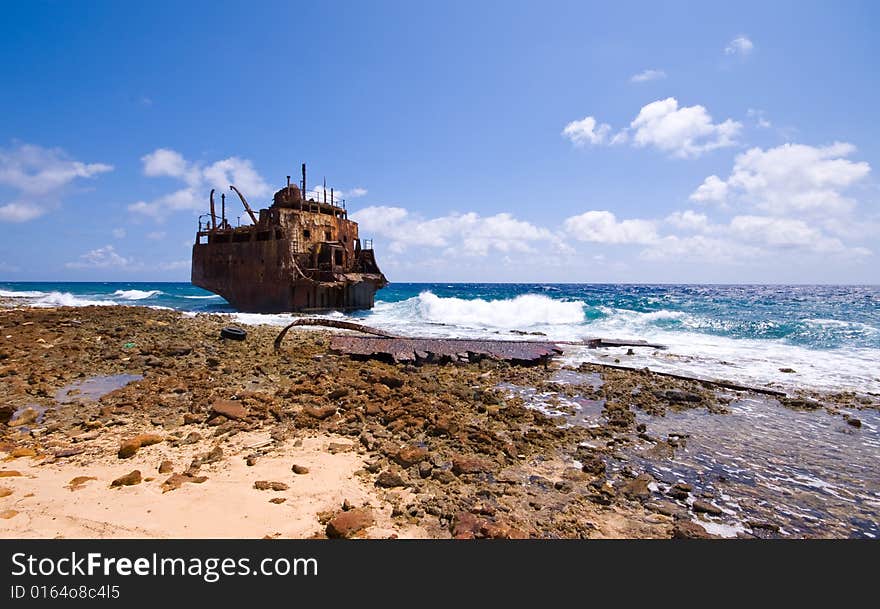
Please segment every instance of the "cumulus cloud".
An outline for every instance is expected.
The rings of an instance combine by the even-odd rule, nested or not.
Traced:
[[[637,83],[665,79],[667,75],[665,71],[657,69],[647,69],[630,77],[630,82]]]
[[[756,126],[760,128],[768,128],[772,127],[772,123],[766,117],[765,111],[757,109],[749,108],[747,111],[747,116],[754,120]]]
[[[734,217],[731,221],[729,227],[729,233],[742,240],[766,245],[776,248],[799,248],[821,253],[834,253],[841,252],[847,249],[839,239],[825,236],[820,230],[809,226],[802,220],[776,217],[744,215]]]
[[[705,107],[698,105],[680,107],[676,98],[671,97],[644,105],[628,127],[609,137],[611,129],[607,124],[598,124],[593,116],[569,123],[561,133],[577,145],[610,143],[611,145],[629,143],[636,147],[652,147],[680,158],[694,158],[712,150],[736,145],[736,139],[742,128],[742,123],[729,119],[716,124]]]
[[[593,210],[568,218],[564,222],[564,229],[574,238],[580,241],[613,244],[626,244],[631,243],[640,244],[651,243],[658,239],[654,222],[647,220],[633,219],[618,221],[615,215],[609,211],[597,211]]]
[[[119,254],[111,244],[95,249],[85,253],[79,256],[78,260],[66,263],[65,266],[72,269],[95,268],[129,268],[132,264],[132,260],[124,257]]]
[[[124,239],[126,236],[126,231],[124,228],[118,227],[120,228],[115,228],[111,231],[112,235],[115,239]]]
[[[102,173],[112,171],[112,165],[100,163],[85,163],[71,158],[66,152],[59,148],[46,148],[29,144],[20,144],[15,147],[7,149],[0,149],[0,186],[10,187],[15,193],[7,204],[0,201],[0,221],[23,222],[37,218],[58,207],[74,180],[92,178]]]
[[[605,142],[611,128],[608,124],[598,124],[595,118],[591,116],[588,116],[583,119],[569,122],[562,131],[562,135],[566,137],[574,144],[578,146],[582,146],[586,144],[601,144]]]
[[[666,222],[677,228],[689,231],[704,232],[710,229],[710,222],[707,215],[690,210],[678,211],[671,214],[666,218]]]
[[[177,190],[149,201],[137,201],[128,206],[129,211],[161,220],[176,211],[196,211],[207,209],[208,190],[215,188],[222,192],[227,191],[230,184],[234,185],[253,203],[251,198],[262,197],[270,194],[271,189],[255,169],[249,160],[233,156],[207,165],[188,161],[178,152],[170,149],[160,148],[142,157],[143,171],[146,176],[171,178],[183,182],[183,187]]]
[[[729,55],[748,56],[754,49],[754,44],[746,35],[740,35],[729,42],[724,51],[725,55]]]
[[[538,241],[554,241],[554,234],[549,230],[515,218],[507,212],[485,217],[473,212],[461,214],[452,214],[430,219],[421,218],[400,207],[372,206],[358,211],[349,217],[358,222],[361,235],[373,234],[390,241],[389,249],[396,254],[415,247],[445,248],[448,253],[462,253],[467,255],[484,256],[493,250],[501,252],[533,252],[531,244]]]
[[[868,162],[855,162],[846,158],[856,151],[851,144],[838,142],[821,148],[799,144],[786,144],[766,150],[753,148],[737,156],[730,176],[725,181],[715,175],[710,176],[689,196],[693,201],[744,206],[777,216],[808,213],[826,217],[850,213],[856,202],[843,194],[847,189],[866,177],[871,172]]]
[[[678,101],[673,97],[653,102],[643,107],[630,126],[633,144],[638,147],[652,146],[679,157],[696,157],[708,151],[735,145],[735,140],[741,129],[741,123],[728,119],[721,123],[714,123],[706,108],[700,105],[679,108]]]

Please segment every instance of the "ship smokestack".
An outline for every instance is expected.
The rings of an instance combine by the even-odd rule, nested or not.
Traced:
[[[221,227],[226,228],[225,203],[225,193],[221,193]]]
[[[290,180],[291,176],[289,175],[287,175],[287,195],[289,199],[290,197]]]
[[[302,162],[302,191],[304,201],[307,197],[307,193],[306,172],[306,164]]]

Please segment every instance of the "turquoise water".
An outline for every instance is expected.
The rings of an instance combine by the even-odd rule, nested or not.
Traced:
[[[535,284],[426,284],[394,283],[379,292],[375,309],[348,314],[330,313],[332,317],[346,317],[403,334],[429,336],[521,337],[515,331],[538,332],[558,340],[579,340],[587,337],[642,338],[667,344],[671,348],[664,352],[641,350],[629,357],[622,352],[571,349],[567,356],[573,362],[612,356],[624,364],[742,379],[763,384],[795,385],[880,392],[880,286],[838,286]],[[79,306],[113,304],[166,307],[196,313],[229,313],[240,323],[286,323],[290,315],[238,314],[220,297],[186,283],[0,283],[0,296],[18,298],[28,306]],[[794,373],[781,373],[778,368],[794,368]]]

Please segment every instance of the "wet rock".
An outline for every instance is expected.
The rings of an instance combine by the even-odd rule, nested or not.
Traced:
[[[695,500],[692,505],[692,509],[696,512],[700,513],[704,513],[715,516],[719,516],[723,513],[720,508],[710,503],[700,500]]]
[[[845,419],[848,425],[849,425],[856,428],[860,428],[862,427],[862,423],[860,419],[850,416],[846,416]]]
[[[142,483],[142,476],[140,470],[135,470],[116,479],[111,483],[111,487],[128,486],[136,485]]]
[[[222,416],[230,420],[240,420],[246,418],[249,414],[247,409],[239,402],[230,400],[216,400],[211,406],[211,416],[214,417]]]
[[[747,526],[752,529],[763,530],[775,532],[778,532],[780,528],[778,525],[771,523],[763,521],[748,521]]]
[[[16,417],[8,421],[8,426],[14,427],[32,424],[39,418],[39,412],[33,408],[27,408]]]
[[[294,464],[291,469],[295,474],[300,475],[304,475],[309,473],[309,468],[306,467],[301,465],[295,464]]]
[[[700,395],[693,393],[684,391],[677,389],[667,390],[662,393],[662,397],[671,402],[687,402],[694,403],[699,402],[703,399]]]
[[[173,471],[173,465],[172,461],[168,460],[163,460],[160,464],[158,468],[158,472],[162,474],[169,473]]]
[[[684,518],[687,514],[687,510],[670,501],[659,500],[645,503],[645,507],[650,510],[666,516],[677,518]]]
[[[648,499],[651,495],[651,491],[647,486],[655,480],[648,473],[643,473],[623,485],[621,492],[624,496],[635,499]]]
[[[452,462],[452,472],[456,475],[471,474],[475,474],[488,472],[494,469],[492,462],[478,457],[461,455],[454,458]]]
[[[814,400],[803,398],[798,398],[780,397],[779,400],[782,405],[789,408],[800,410],[815,410],[821,407],[821,403]]]
[[[676,522],[673,528],[672,538],[677,539],[710,539],[715,537],[707,532],[703,527],[696,523],[688,520],[682,520]]]
[[[687,499],[692,489],[691,485],[684,483],[677,483],[669,489],[667,494],[671,497],[675,499],[683,501]]]
[[[416,445],[407,445],[400,449],[394,456],[394,460],[404,468],[408,468],[425,460],[428,456],[428,451],[426,448]]]
[[[330,538],[349,538],[369,527],[376,523],[371,508],[363,507],[338,512],[328,522],[326,528],[326,535]]]
[[[281,482],[267,481],[256,481],[253,486],[257,490],[264,490],[281,491],[288,490],[289,486],[286,484]]]
[[[407,486],[406,481],[398,473],[388,470],[386,470],[379,474],[375,482],[376,486],[387,488],[402,487]]]
[[[12,417],[16,409],[14,407],[7,405],[0,405],[0,423],[7,423]]]
[[[785,373],[792,374],[797,372],[793,369],[789,367],[783,367],[778,369],[780,372]]]
[[[131,458],[140,448],[163,442],[165,440],[162,436],[154,434],[141,434],[122,443],[117,453],[119,458]]]

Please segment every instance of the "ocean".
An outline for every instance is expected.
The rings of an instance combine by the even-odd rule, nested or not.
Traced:
[[[395,283],[378,292],[375,309],[350,313],[332,312],[322,316],[351,320],[401,334],[417,336],[535,339],[538,332],[554,340],[572,341],[595,337],[644,339],[669,346],[666,351],[638,348],[629,356],[626,349],[590,349],[575,346],[567,347],[562,362],[574,365],[584,361],[596,361],[766,386],[880,394],[880,286],[551,284],[445,284]],[[223,299],[188,283],[72,283],[0,282],[0,295],[24,306],[80,306],[117,304],[171,308],[195,315],[207,313],[228,314],[234,323],[286,325],[294,316],[237,313]]]

